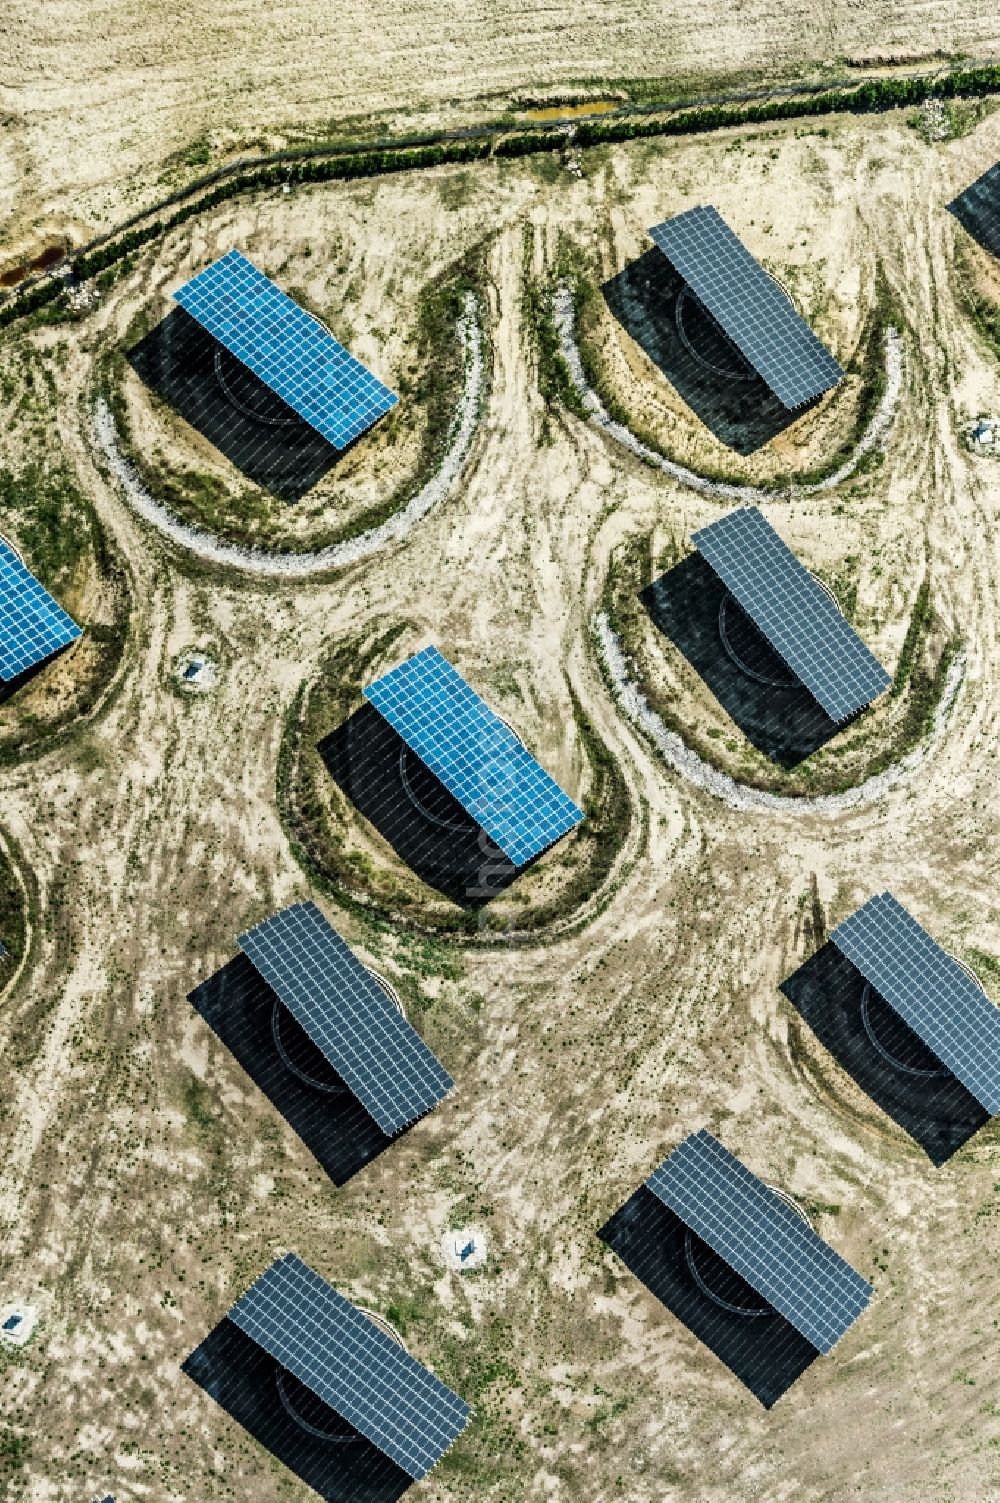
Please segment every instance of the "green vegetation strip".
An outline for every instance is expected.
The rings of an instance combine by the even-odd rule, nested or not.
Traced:
[[[561,149],[567,144],[566,127],[556,126],[512,133],[505,125],[484,127],[481,132],[427,139],[421,144],[386,144],[374,149],[317,148],[314,153],[278,153],[249,164],[236,163],[172,196],[153,211],[151,220],[113,234],[70,259],[75,278],[85,281],[199,213],[235,196],[294,183],[353,180],[490,158],[514,158]],[[877,78],[854,84],[776,94],[770,97],[702,104],[651,113],[629,111],[576,122],[574,141],[579,148],[657,136],[683,136],[742,126],[844,113],[863,115],[919,105],[926,100],[984,96],[1000,92],[1000,64],[958,66],[946,73]],[[43,308],[63,293],[63,281],[56,277],[32,286],[0,308],[0,327]]]
[[[124,563],[110,545],[89,500],[66,465],[33,459],[17,472],[0,468],[0,526],[25,554],[26,562],[49,591],[72,610],[74,595],[91,559],[112,607],[107,620],[87,622],[85,637],[72,651],[88,664],[80,674],[73,694],[52,715],[21,709],[21,695],[30,692],[31,684],[8,702],[0,732],[0,766],[11,765],[52,747],[54,736],[67,732],[95,709],[114,677],[126,644],[129,592]]]
[[[947,73],[871,79],[857,84],[742,103],[706,105],[680,111],[665,119],[657,116],[650,120],[607,118],[583,122],[576,130],[576,142],[583,146],[655,135],[678,135],[788,119],[808,118],[838,113],[865,114],[915,106],[928,100],[983,96],[1000,91],[1000,65],[989,64],[956,68]]]
[[[981,290],[976,273],[975,252],[969,243],[963,239],[956,243],[955,267],[960,297],[964,312],[994,356],[1000,359],[1000,306]]]
[[[18,546],[30,557],[32,570],[53,595],[62,596],[72,587],[78,570],[93,546],[93,521],[88,502],[66,467],[49,468],[40,461],[32,460],[18,473],[8,469],[0,469],[0,518],[13,520]]]
[[[524,230],[522,320],[534,344],[538,390],[547,407],[542,441],[549,441],[549,416],[559,403],[585,422],[589,414],[566,361],[561,352],[559,332],[555,323],[553,294],[560,282],[566,281],[575,287],[577,279],[572,275],[577,263],[567,264],[569,242],[561,235],[556,267],[547,277],[537,278],[531,270],[531,256],[533,245],[533,228],[529,225]]]
[[[20,854],[11,837],[5,834],[0,842],[0,941],[8,952],[7,958],[0,960],[0,992],[17,971],[28,943],[29,926],[33,921],[37,895],[33,887],[30,870],[20,858]]]

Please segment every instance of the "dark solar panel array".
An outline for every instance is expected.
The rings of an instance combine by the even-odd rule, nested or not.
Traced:
[[[232,250],[175,292],[174,299],[220,343],[338,449],[343,449],[395,405],[398,398],[360,363],[317,320],[300,307],[236,250]]]
[[[314,903],[306,902],[290,906],[242,935],[236,941],[262,977],[321,1050],[343,1082],[386,1134],[393,1134],[434,1107],[453,1088],[452,1078]]]
[[[795,409],[836,385],[843,375],[843,369],[713,207],[695,207],[649,229],[653,240],[733,342],[786,408]]]
[[[872,898],[830,933],[830,940],[990,1114],[1000,1113],[1000,1013],[975,981],[930,936],[892,895],[886,892]]]
[[[723,583],[831,719],[839,723],[870,703],[888,687],[892,679],[837,608],[824,589],[795,556],[756,507],[734,511],[693,534],[694,543]]]
[[[648,1188],[822,1353],[828,1352],[863,1311],[871,1297],[872,1287],[801,1219],[797,1213],[722,1146],[712,1135],[703,1129],[684,1140],[646,1181]]]
[[[1000,256],[1000,161],[983,174],[948,205],[948,209],[979,242],[996,256]]]
[[[20,560],[12,548],[0,539],[0,681],[10,682],[80,636],[80,629]]]
[[[468,1423],[470,1407],[293,1253],[273,1263],[230,1311],[228,1318],[258,1345],[415,1480],[424,1477],[442,1457]]]
[[[365,689],[365,697],[517,867],[545,850],[583,819],[583,813],[434,646],[424,649]]]

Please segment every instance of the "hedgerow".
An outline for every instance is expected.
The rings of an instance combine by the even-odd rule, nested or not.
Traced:
[[[174,195],[170,203],[185,199],[168,217],[158,216],[146,224],[123,232],[71,258],[73,277],[86,280],[199,213],[239,194],[295,183],[348,180],[497,157],[518,157],[562,149],[568,140],[564,125],[517,133],[503,127],[486,128],[480,134],[411,145],[389,145],[375,149],[315,151],[299,158],[282,153],[249,167],[226,168]],[[631,114],[581,122],[574,127],[574,144],[580,148],[658,136],[680,136],[742,126],[843,113],[866,114],[919,105],[927,100],[982,96],[1000,92],[1000,64],[956,68],[941,74],[867,80],[856,85],[752,100],[708,104],[658,113]],[[39,309],[62,295],[64,282],[57,276],[37,284],[0,307],[0,328]],[[215,184],[205,193],[198,191],[210,181]]]

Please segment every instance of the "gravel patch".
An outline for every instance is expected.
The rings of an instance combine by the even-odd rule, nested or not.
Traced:
[[[172,542],[213,564],[219,564],[259,576],[301,578],[347,567],[402,539],[447,495],[466,460],[478,425],[484,378],[483,336],[474,295],[468,292],[458,328],[465,355],[465,383],[442,464],[424,487],[403,507],[383,523],[355,537],[316,551],[300,553],[277,553],[227,544],[208,532],[181,522],[152,496],[121,451],[114,416],[102,397],[95,403],[93,431],[98,448],[133,510]]]

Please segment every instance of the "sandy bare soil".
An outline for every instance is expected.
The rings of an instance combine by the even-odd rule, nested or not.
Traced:
[[[503,107],[523,95],[543,97],[610,80],[657,77],[709,89],[733,80],[842,69],[844,60],[874,61],[968,54],[986,58],[1000,54],[1000,18],[980,0],[914,5],[897,0],[858,5],[849,0],[780,6],[769,0],[705,8],[691,0],[611,5],[591,1],[443,5],[435,0],[399,8],[378,0],[333,8],[323,0],[288,0],[265,9],[242,0],[218,9],[180,0],[152,7],[129,0],[37,0],[6,8],[0,22],[0,112],[0,246],[16,250],[66,230],[82,233],[118,218],[148,192],[158,171],[170,182],[177,155],[206,140],[214,154],[253,150],[344,121],[394,128],[439,125]]]
[[[737,154],[721,138],[594,152],[581,180],[527,163],[308,191],[290,210],[288,255],[315,224],[338,222],[375,288],[397,250],[400,215],[414,244],[461,246],[498,223],[488,261],[492,388],[469,471],[402,546],[323,582],[265,582],[208,573],[163,549],[93,462],[89,399],[94,364],[146,280],[155,301],[178,251],[152,252],[85,322],[46,332],[60,377],[53,432],[131,567],[136,607],[124,688],[97,723],[43,760],[0,771],[0,816],[39,878],[34,962],[0,1005],[0,1163],[0,1302],[24,1298],[43,1312],[37,1335],[18,1358],[0,1355],[0,1436],[27,1437],[19,1459],[0,1446],[0,1481],[13,1501],[69,1503],[110,1490],[122,1503],[311,1497],[180,1373],[179,1364],[275,1253],[291,1247],[346,1293],[404,1326],[409,1348],[475,1405],[476,1418],[447,1461],[410,1495],[424,1503],[745,1503],[996,1503],[1000,1498],[1000,1404],[996,1376],[1000,1137],[994,1124],[939,1170],[874,1107],[805,1031],[777,989],[828,929],[873,892],[890,886],[945,946],[979,965],[997,997],[998,802],[998,470],[963,449],[959,428],[971,411],[1000,408],[1000,367],[959,311],[950,270],[956,227],[941,205],[1000,152],[1000,117],[960,142],[932,147],[896,117],[836,122],[811,143],[791,127],[747,138]],[[903,398],[883,465],[839,492],[790,502],[779,523],[806,563],[835,574],[854,557],[866,635],[894,666],[917,584],[929,568],[937,611],[964,640],[967,673],[946,733],[915,777],[839,817],[732,809],[677,777],[620,711],[601,674],[591,630],[614,547],[643,529],[684,536],[720,508],[625,454],[592,424],[543,412],[523,310],[523,270],[554,265],[560,231],[597,245],[611,216],[622,256],[698,182],[721,195],[736,229],[759,203],[779,261],[807,242],[833,279],[850,329],[848,249],[864,271],[881,254],[911,350]],[[188,991],[233,955],[236,932],[310,890],[276,814],[276,764],[285,711],[337,641],[403,616],[450,655],[575,797],[585,792],[570,689],[626,774],[641,837],[596,917],[547,943],[454,949],[404,928],[377,928],[326,904],[338,928],[401,988],[410,1016],[458,1082],[449,1101],[338,1191],[186,1001]],[[873,1304],[838,1346],[766,1413],[599,1242],[598,1229],[682,1135],[703,1125],[808,1208],[819,1231],[877,1287]],[[115,52],[75,109],[108,108],[108,136],[94,160],[144,151],[126,91],[108,104],[117,67],[139,88],[163,18],[151,16],[149,40]],[[233,205],[189,232],[200,247],[218,246],[224,219],[280,249],[281,204]],[[444,1267],[441,1235],[466,1224],[486,1229],[487,1266],[467,1278]],[[173,677],[179,653],[210,641],[220,671],[211,694],[179,696]],[[70,99],[25,52],[49,113],[17,128],[29,154]],[[184,100],[182,41],[175,82],[144,101],[159,141]],[[602,12],[558,64],[579,72],[612,20]],[[392,856],[344,807],[345,831],[391,876]],[[787,184],[815,156],[832,202]],[[811,46],[842,49],[840,12],[812,31]],[[961,10],[919,12],[921,32],[960,26]],[[734,11],[720,32],[739,25],[751,56],[760,14]],[[298,28],[294,39],[314,69],[324,38]],[[516,73],[529,27],[496,65]],[[117,10],[96,15],[92,34],[116,32]],[[64,170],[78,174],[83,137],[74,135]],[[882,45],[908,29],[884,15]],[[94,44],[70,27],[82,63]],[[449,61],[462,62],[461,17]],[[57,47],[60,7],[45,14]],[[271,107],[264,77],[253,108]]]

